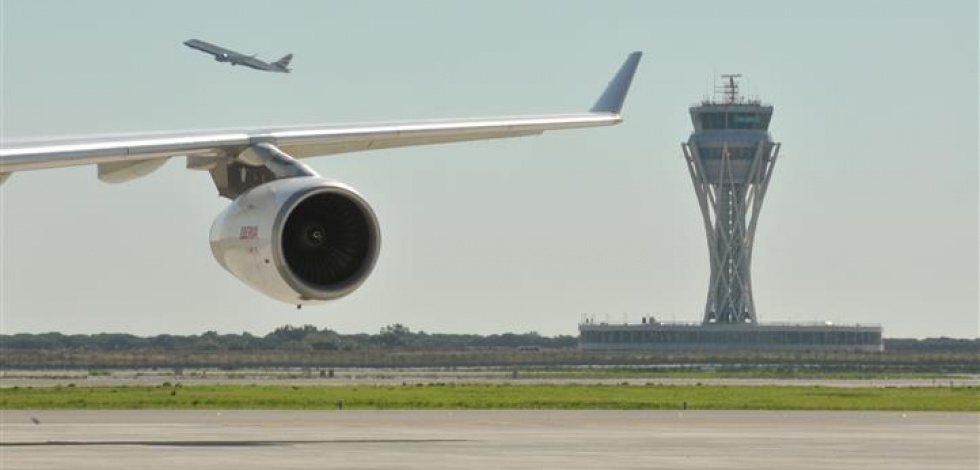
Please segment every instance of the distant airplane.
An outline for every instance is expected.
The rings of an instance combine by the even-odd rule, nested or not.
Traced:
[[[212,253],[219,264],[250,287],[274,299],[297,305],[323,302],[345,296],[355,290],[370,274],[379,255],[381,228],[370,204],[349,185],[323,178],[299,159],[315,156],[400,147],[537,135],[546,131],[612,125],[622,122],[621,111],[642,53],[632,52],[592,107],[586,112],[522,116],[429,120],[368,124],[291,126],[118,135],[64,140],[0,141],[0,185],[15,172],[96,164],[99,180],[117,184],[142,177],[156,170],[172,157],[185,156],[187,169],[209,171],[219,194],[233,201],[214,221],[209,237]],[[146,246],[147,250],[160,251],[166,247]],[[139,243],[131,235],[120,235]]]
[[[283,73],[290,73],[289,64],[294,54],[287,54],[277,61],[270,63],[264,61],[256,58],[256,55],[246,55],[227,49],[223,48],[207,42],[196,39],[191,39],[184,42],[183,44],[191,48],[213,55],[216,61],[223,62],[227,62],[233,65],[243,65],[258,70]]]

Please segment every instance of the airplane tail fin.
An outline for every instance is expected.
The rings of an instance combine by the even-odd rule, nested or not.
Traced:
[[[284,56],[275,62],[273,64],[287,70],[290,63],[294,55],[290,53]]]

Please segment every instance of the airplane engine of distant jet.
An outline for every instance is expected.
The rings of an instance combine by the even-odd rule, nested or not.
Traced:
[[[226,62],[229,61],[229,55],[227,54],[216,54],[214,57],[216,61],[222,62]]]
[[[380,228],[374,212],[365,200],[349,186],[317,177],[295,177],[276,180],[257,186],[238,197],[216,219],[211,229],[210,240],[212,251],[219,264],[252,288],[278,300],[299,305],[336,299],[352,292],[368,277],[374,266],[380,250]]]

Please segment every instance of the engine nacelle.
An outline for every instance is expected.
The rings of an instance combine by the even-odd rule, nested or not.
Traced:
[[[239,196],[217,218],[211,228],[210,237],[212,252],[219,264],[249,286],[273,298],[292,304],[316,303],[341,297],[353,291],[368,277],[376,262],[380,248],[380,229],[376,216],[368,204],[355,190],[344,184],[315,177],[295,177],[281,179],[260,185]]]

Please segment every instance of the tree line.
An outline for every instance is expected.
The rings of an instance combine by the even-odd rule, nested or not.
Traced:
[[[247,332],[239,334],[220,334],[215,331],[209,331],[199,335],[173,335],[167,334],[145,337],[122,333],[77,334],[70,335],[54,332],[36,334],[26,333],[0,336],[0,350],[130,351],[145,350],[170,351],[364,351],[387,350],[418,351],[443,351],[485,349],[566,349],[577,348],[578,340],[577,336],[563,335],[549,337],[533,332],[484,335],[416,332],[401,324],[383,326],[378,333],[342,334],[328,328],[320,329],[313,325],[293,326],[282,326],[261,337]],[[951,351],[980,352],[980,338],[966,339],[941,337],[924,339],[884,338],[885,351]]]
[[[577,347],[577,337],[565,335],[546,337],[535,332],[494,334],[488,335],[414,332],[402,324],[384,326],[377,334],[342,334],[328,328],[318,329],[315,325],[294,326],[288,325],[282,326],[263,336],[257,336],[247,332],[239,334],[220,334],[212,330],[199,335],[173,335],[167,334],[145,337],[122,333],[77,334],[70,335],[54,332],[35,334],[26,333],[0,336],[0,349],[13,350],[70,350],[115,351],[153,350],[166,351],[318,351],[413,350],[459,350],[493,348],[525,348],[556,349]]]

